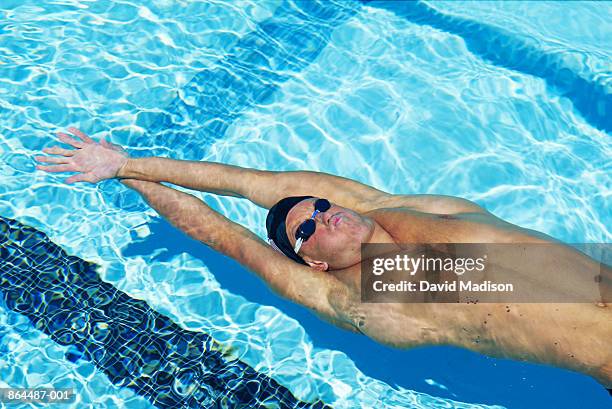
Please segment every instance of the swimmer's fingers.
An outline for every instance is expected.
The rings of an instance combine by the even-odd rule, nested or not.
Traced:
[[[40,165],[36,165],[36,169],[41,170],[52,173],[61,172],[73,172],[77,171],[74,167],[73,165],[63,164],[62,165],[48,166]]]
[[[57,134],[60,140],[61,141],[78,149],[79,149],[85,146],[85,143],[82,142],[72,138],[68,135],[64,133],[58,132]]]
[[[35,159],[39,162],[47,163],[60,164],[66,164],[70,163],[70,159],[69,157],[65,157],[39,156],[35,156]]]
[[[74,135],[75,135],[83,141],[83,142],[88,143],[96,143],[91,138],[84,133],[78,129],[73,127],[68,128],[69,133],[70,132]]]
[[[95,183],[98,181],[96,177],[91,174],[87,173],[88,174],[82,173],[70,177],[65,180],[65,183],[69,184],[77,182],[86,182]]]
[[[102,138],[100,142],[101,145],[109,149],[114,150],[120,152],[125,152],[125,151],[120,145],[114,144],[109,142],[103,138]]]
[[[74,155],[75,151],[66,149],[59,147],[56,146],[48,148],[43,148],[43,152],[50,154],[53,154],[65,156],[69,157]]]

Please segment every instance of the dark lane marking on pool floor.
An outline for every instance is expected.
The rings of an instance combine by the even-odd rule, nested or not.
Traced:
[[[98,277],[97,265],[67,254],[62,248],[51,242],[44,233],[11,219],[0,216],[0,295],[8,308],[27,317],[35,328],[50,336],[57,343],[69,347],[65,358],[73,362],[83,359],[93,363],[106,374],[113,384],[133,390],[160,408],[214,408],[219,407],[242,408],[272,407],[285,408],[327,408],[321,401],[310,404],[297,400],[288,389],[237,359],[228,358],[217,343],[208,334],[185,330],[166,317],[153,310],[143,301],[132,298]]]
[[[246,110],[254,106],[268,103],[280,85],[310,65],[327,45],[333,31],[361,9],[361,4],[356,1],[304,0],[284,1],[275,11],[273,16],[259,23],[255,29],[241,38],[232,49],[212,67],[196,74],[163,113],[139,113],[136,124],[147,130],[148,135],[136,142],[140,146],[173,146],[190,157],[202,158],[212,142],[222,138],[230,124]],[[151,153],[135,151],[134,155]]]
[[[447,15],[419,1],[358,0],[368,6],[388,10],[416,24],[427,25],[462,37],[471,52],[499,66],[541,78],[550,86],[556,89],[572,102],[574,106],[591,125],[608,133],[612,132],[612,94],[607,93],[605,84],[584,77],[563,60],[563,54],[548,52],[540,49],[528,37],[513,33],[503,28],[456,16]]]

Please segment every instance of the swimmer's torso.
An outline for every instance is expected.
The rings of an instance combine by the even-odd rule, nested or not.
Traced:
[[[344,312],[348,321],[366,335],[382,343],[399,347],[409,347],[419,345],[453,345],[468,348],[488,355],[542,362],[590,373],[610,388],[612,384],[612,319],[612,308],[597,306],[595,301],[591,303],[511,303],[495,304],[417,303],[360,303],[360,265],[332,273],[350,288],[354,302],[349,306],[335,306]],[[512,225],[491,215],[473,213],[448,216],[417,212],[408,208],[377,209],[368,213],[397,243],[540,243],[553,241],[545,235]],[[567,269],[576,269],[571,263],[572,258],[568,256],[570,262],[563,265]],[[542,259],[542,266],[551,265],[554,260]]]

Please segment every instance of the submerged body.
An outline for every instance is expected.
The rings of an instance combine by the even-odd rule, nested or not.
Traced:
[[[36,157],[40,161],[56,165],[36,167],[49,172],[79,172],[66,182],[86,181],[92,183],[111,178],[121,178],[124,184],[138,191],[150,205],[175,226],[194,238],[233,258],[266,281],[272,289],[283,296],[309,308],[325,319],[346,329],[360,332],[382,343],[398,347],[411,347],[419,345],[456,345],[489,355],[550,364],[582,372],[594,377],[607,388],[612,388],[612,312],[610,306],[596,296],[588,303],[468,303],[400,303],[370,304],[361,302],[360,275],[361,245],[365,243],[545,243],[559,244],[554,253],[537,260],[524,260],[519,271],[527,276],[536,276],[530,263],[549,270],[568,280],[579,280],[584,269],[593,265],[593,260],[543,234],[507,223],[470,201],[450,196],[390,194],[350,179],[317,172],[272,172],[207,162],[183,161],[161,158],[131,158],[118,146],[104,141],[98,143],[76,129],[70,128],[76,139],[60,133],[58,138],[77,150],[55,147],[44,150],[59,157]],[[271,211],[283,198],[308,195],[314,198],[301,200],[282,216],[285,255],[279,253],[253,233],[216,212],[198,198],[163,185],[159,181],[211,193],[245,198]],[[301,245],[296,245],[298,231],[309,218],[317,228]],[[315,198],[326,198],[332,203],[326,211],[313,213]],[[294,248],[300,263],[284,256]],[[506,264],[514,263],[515,259],[507,259]]]

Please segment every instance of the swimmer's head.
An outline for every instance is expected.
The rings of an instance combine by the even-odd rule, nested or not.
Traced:
[[[370,219],[359,214],[350,209],[338,206],[330,202],[330,206],[327,210],[319,212],[314,216],[315,231],[301,245],[296,254],[295,249],[297,240],[296,233],[302,224],[311,218],[315,209],[316,198],[308,196],[290,197],[281,200],[269,210],[266,222],[269,240],[282,252],[288,257],[299,263],[307,265],[322,271],[342,269],[356,264],[361,261],[361,244],[367,241],[372,234],[374,227],[374,222]]]

